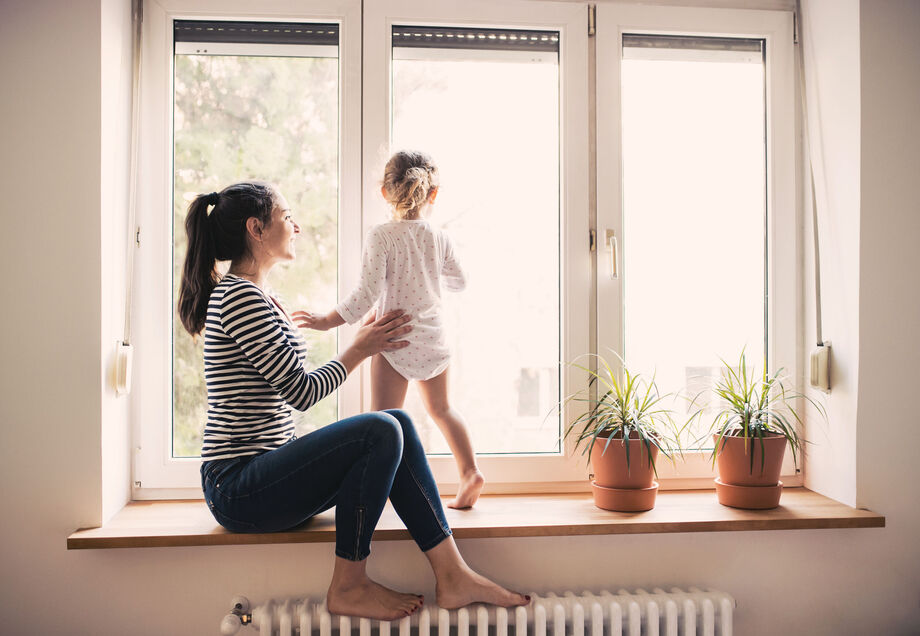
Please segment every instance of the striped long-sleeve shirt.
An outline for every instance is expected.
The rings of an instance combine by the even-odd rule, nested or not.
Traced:
[[[278,305],[257,286],[245,279],[229,274],[224,277],[211,294],[207,311],[204,338],[204,356],[208,401],[208,413],[201,454],[203,460],[223,459],[257,454],[280,447],[293,436],[292,407],[303,412],[336,389],[346,379],[346,369],[336,359],[308,373],[305,367],[306,342]]]

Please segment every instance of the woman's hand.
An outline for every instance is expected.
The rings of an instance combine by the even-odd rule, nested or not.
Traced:
[[[398,339],[409,333],[413,329],[407,323],[411,320],[411,316],[404,314],[401,309],[386,313],[379,320],[374,313],[359,329],[353,342],[338,358],[349,373],[363,360],[382,351],[391,351],[403,348],[409,345],[408,341]]]
[[[333,310],[327,314],[323,315],[306,311],[296,311],[292,313],[292,318],[295,324],[300,328],[324,331],[341,325],[345,322],[338,313]]]
[[[411,316],[404,314],[402,310],[394,310],[377,319],[376,314],[372,314],[359,330],[351,346],[364,353],[366,358],[382,351],[390,351],[402,348],[409,345],[409,341],[398,339],[412,331],[412,327],[406,324],[411,320]]]

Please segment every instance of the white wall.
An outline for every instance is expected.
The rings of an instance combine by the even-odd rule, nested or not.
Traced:
[[[48,2],[5,0],[0,6],[0,66],[3,86],[0,90],[0,184],[4,230],[0,235],[5,274],[1,278],[4,303],[0,328],[2,335],[2,481],[7,499],[3,527],[15,524],[15,532],[3,536],[34,537],[53,526],[59,534],[69,525],[97,521],[101,516],[100,367],[101,284],[100,215],[100,80],[100,7],[98,1]],[[19,565],[27,565],[27,554],[5,538],[1,549]]]
[[[857,503],[890,516],[888,541],[908,549],[887,563],[893,575],[910,582],[890,600],[910,609],[915,619],[914,626],[920,632],[920,509],[916,486],[920,481],[915,439],[918,425],[916,380],[920,337],[920,287],[916,278],[920,270],[920,201],[917,189],[920,141],[920,3],[915,0],[863,0],[860,11],[861,117],[861,162],[860,303]]]
[[[0,187],[4,226],[0,239],[7,267],[2,283],[5,312],[0,313],[3,361],[0,367],[0,481],[4,486],[4,514],[0,519],[0,632],[14,634],[214,634],[231,596],[241,591],[258,601],[270,596],[323,594],[331,568],[331,545],[65,551],[65,538],[73,529],[102,517],[101,455],[123,409],[100,383],[112,345],[119,335],[120,280],[103,274],[104,264],[120,262],[123,247],[100,249],[106,225],[118,237],[124,186],[117,183],[123,170],[102,155],[125,156],[126,81],[109,54],[124,57],[129,35],[112,33],[125,25],[127,0],[4,0],[0,6],[0,148]],[[893,286],[918,270],[917,257],[900,248],[917,239],[916,213],[908,192],[920,137],[916,127],[896,126],[899,117],[920,111],[916,92],[919,55],[909,36],[920,31],[915,3],[874,2],[860,15],[862,220],[859,262],[858,502],[889,516],[887,529],[461,541],[471,564],[516,588],[533,590],[702,584],[730,591],[739,601],[736,625],[738,634],[901,634],[920,630],[918,567],[920,524],[911,487],[920,477],[911,443],[899,442],[883,458],[875,431],[881,424],[900,432],[916,424],[907,414],[909,357],[918,350],[917,336],[894,328],[917,323],[917,285]],[[376,544],[370,568],[386,583],[433,593],[422,556],[408,543]],[[898,480],[909,487],[892,494],[882,487]],[[100,104],[102,95],[118,95],[114,106]]]
[[[822,277],[822,338],[831,343],[831,366],[832,392],[828,397],[809,389],[808,395],[827,407],[827,423],[808,408],[806,438],[812,442],[806,450],[806,487],[851,505],[856,503],[856,426],[859,356],[859,285],[860,251],[860,77],[859,0],[806,0],[803,4],[802,40],[804,48],[809,142],[814,169],[815,195],[817,201]],[[812,204],[810,195],[804,197],[805,260],[804,295],[805,316],[804,369],[808,368],[808,355],[816,346]],[[803,167],[802,178],[808,192],[809,175],[807,162]]]

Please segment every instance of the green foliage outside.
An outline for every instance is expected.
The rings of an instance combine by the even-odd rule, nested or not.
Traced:
[[[271,283],[289,311],[301,308],[328,309],[336,303],[338,196],[338,64],[337,58],[287,58],[179,55],[175,57],[173,272],[175,302],[187,243],[184,224],[188,204],[195,195],[218,190],[233,182],[254,179],[275,183],[292,207],[294,218],[302,230],[295,263],[275,269]],[[173,309],[173,456],[198,457],[207,410],[203,365],[203,338],[193,339],[182,327]],[[294,414],[298,436],[336,420],[336,398],[333,394],[306,412]],[[336,353],[336,332],[306,332],[310,369],[330,360]]]

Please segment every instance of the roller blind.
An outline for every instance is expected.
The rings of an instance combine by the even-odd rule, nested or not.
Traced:
[[[338,45],[339,29],[338,24],[314,23],[221,21],[202,21],[178,20],[174,23],[174,42],[214,43],[273,44],[308,45]]]
[[[753,63],[763,63],[766,43],[762,39],[746,38],[705,37],[674,35],[640,34],[627,34],[622,35],[622,50],[624,59],[653,59],[715,61]]]
[[[559,31],[551,31],[449,27],[423,27],[393,25],[392,30],[392,47],[397,48],[437,48],[523,51],[559,52]]]

